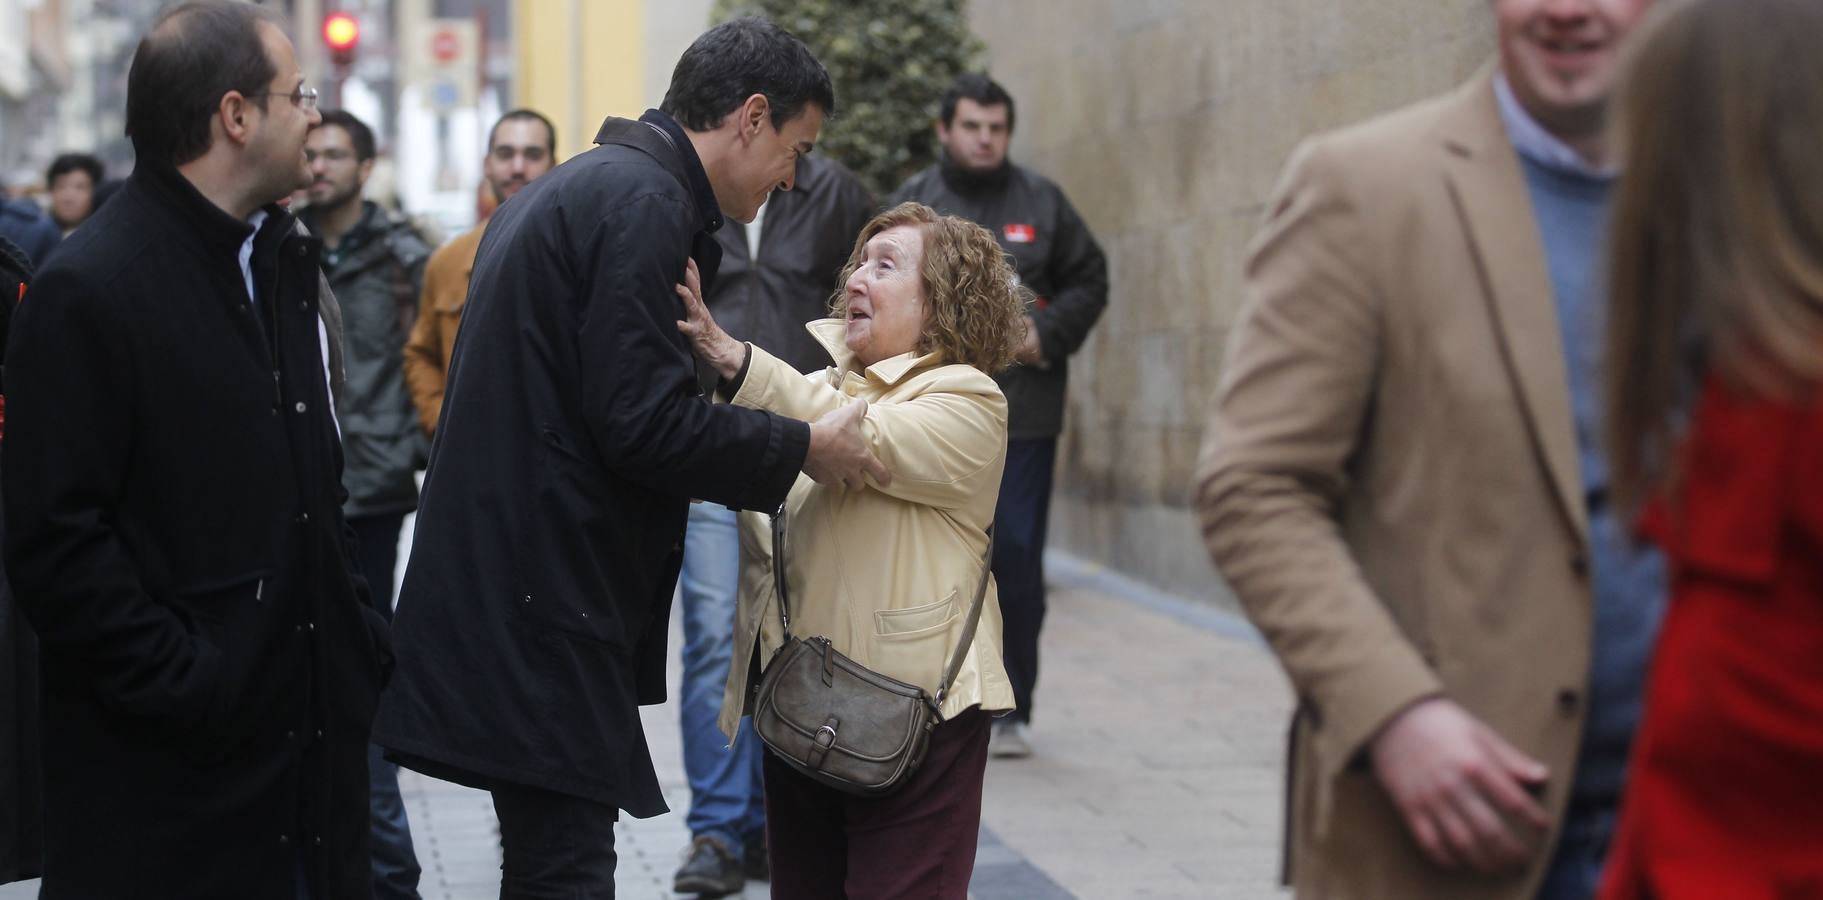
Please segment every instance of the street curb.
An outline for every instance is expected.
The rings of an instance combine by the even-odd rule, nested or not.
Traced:
[[[1045,550],[1046,579],[1061,586],[1098,592],[1194,627],[1213,632],[1225,637],[1261,647],[1266,646],[1263,637],[1243,616],[1204,601],[1193,600],[1159,590],[1129,576],[1055,548]]]

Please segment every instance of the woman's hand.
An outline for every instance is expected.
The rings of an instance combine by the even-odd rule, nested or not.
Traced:
[[[696,264],[692,258],[687,263],[684,283],[675,287],[686,308],[687,319],[676,324],[690,342],[694,353],[713,368],[724,381],[731,380],[738,374],[746,359],[747,349],[745,344],[728,336],[713,319],[702,298],[700,274]]]

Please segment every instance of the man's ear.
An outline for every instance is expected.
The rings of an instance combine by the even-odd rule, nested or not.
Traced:
[[[238,144],[245,144],[249,138],[251,129],[251,118],[254,112],[252,101],[237,91],[228,91],[219,101],[216,119],[223,130],[224,137]]]
[[[760,130],[769,123],[770,111],[770,102],[764,94],[754,93],[744,102],[739,111],[740,135],[743,142],[749,142],[758,137]]]
[[[938,140],[940,143],[947,142],[947,138],[949,130],[941,118],[934,118],[932,121],[934,131]]]
[[[376,163],[378,157],[372,157],[359,163],[357,171],[357,185],[364,186],[369,179]]]

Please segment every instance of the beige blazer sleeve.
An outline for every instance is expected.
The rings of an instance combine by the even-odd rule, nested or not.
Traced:
[[[1298,693],[1317,755],[1330,775],[1349,762],[1396,711],[1441,690],[1440,682],[1364,579],[1338,524],[1338,512],[1349,487],[1351,457],[1362,443],[1376,381],[1387,299],[1369,264],[1365,230],[1374,227],[1351,198],[1341,163],[1327,156],[1319,140],[1295,151],[1246,264],[1246,301],[1234,332],[1198,465],[1194,500],[1209,553],[1287,671]]]
[[[892,475],[891,484],[882,486],[869,479],[869,485],[889,496],[910,502],[946,509],[975,505],[984,492],[997,494],[1007,432],[1007,410],[1004,396],[992,378],[969,366],[949,365],[908,378],[917,378],[903,399],[889,396],[871,404],[862,422],[862,435],[869,448]],[[751,346],[748,373],[732,403],[761,409],[811,422],[853,400],[820,374],[807,377],[757,346]]]

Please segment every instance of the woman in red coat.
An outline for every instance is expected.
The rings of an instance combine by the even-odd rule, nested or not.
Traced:
[[[1630,156],[1615,207],[1610,264],[1609,422],[1618,501],[1644,512],[1644,531],[1668,553],[1673,596],[1657,649],[1619,825],[1601,895],[1607,900],[1823,898],[1823,4],[1813,0],[1697,0],[1667,6],[1636,47],[1618,121]]]

